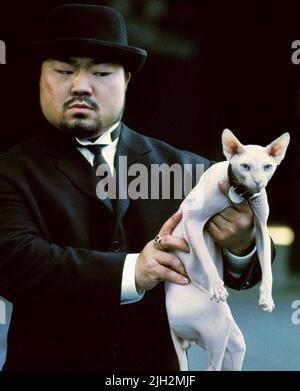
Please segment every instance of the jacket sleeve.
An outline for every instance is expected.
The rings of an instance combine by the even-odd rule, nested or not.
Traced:
[[[62,247],[54,243],[50,243],[43,238],[36,223],[25,198],[7,179],[0,179],[0,294],[15,304],[20,300],[30,300],[30,303],[69,306],[71,305],[88,312],[103,309],[112,308],[120,305],[120,298],[121,282],[123,266],[126,254],[124,253],[99,252],[82,248]]]
[[[224,262],[224,281],[227,286],[233,289],[239,290],[243,289],[247,289],[252,287],[261,281],[261,269],[257,253],[255,254],[252,261],[246,269],[239,278],[236,278],[230,274],[226,269],[226,265]],[[271,239],[272,253],[272,262],[274,262],[276,253],[274,244]]]

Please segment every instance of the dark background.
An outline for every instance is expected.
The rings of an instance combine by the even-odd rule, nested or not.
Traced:
[[[300,38],[300,6],[288,1],[276,2],[241,2],[177,0],[121,0],[91,1],[85,3],[112,5],[122,12],[127,22],[130,45],[144,47],[150,55],[146,65],[132,80],[128,93],[125,121],[129,126],[149,135],[160,138],[180,148],[188,149],[213,159],[222,159],[220,136],[223,128],[228,127],[235,132],[243,143],[267,144],[285,131],[290,131],[291,143],[286,158],[270,183],[268,192],[271,210],[270,221],[292,225],[297,237],[300,226],[298,200],[300,195],[299,180],[299,122],[300,118],[299,81],[300,63],[297,67],[291,62],[292,42]],[[29,59],[17,57],[17,50],[20,45],[41,38],[45,15],[53,7],[68,1],[14,1],[0,4],[0,40],[5,41],[7,48],[7,64],[0,67],[0,152],[5,150],[20,140],[38,133],[41,129],[38,104],[37,74],[26,67]],[[299,241],[295,240],[291,261],[292,268],[300,270]],[[75,3],[84,3],[84,1],[69,1]]]

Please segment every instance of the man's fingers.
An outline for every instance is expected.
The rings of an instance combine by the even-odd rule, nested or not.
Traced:
[[[240,212],[247,212],[250,208],[248,201],[246,200],[238,204],[239,203],[235,203],[230,200],[233,208],[239,211]],[[222,191],[229,199],[228,194],[229,190],[231,186],[230,185],[228,181],[220,180],[222,181],[218,181],[218,186],[220,191]]]
[[[174,229],[181,219],[182,217],[182,212],[183,211],[179,210],[169,218],[163,225],[160,231],[159,230],[159,235],[167,235],[172,233]]]
[[[161,250],[166,251],[171,251],[178,250],[183,251],[188,253],[190,250],[188,245],[186,241],[185,240],[170,234],[166,234],[168,235],[161,236],[161,240],[160,244]]]
[[[167,267],[180,274],[184,276],[187,276],[187,274],[184,267],[182,263],[175,255],[162,252],[157,259],[157,260],[159,264]]]
[[[206,225],[206,227],[209,233],[213,238],[218,237],[222,234],[222,231],[218,226],[213,220],[209,220]]]
[[[176,272],[169,268],[162,265],[159,265],[157,269],[157,275],[159,280],[168,280],[168,281],[182,285],[185,285],[189,283],[189,279]]]
[[[225,210],[229,210],[230,208],[231,212],[232,212],[236,214],[237,213],[233,208],[229,207],[228,208],[217,214],[213,216],[210,220],[211,221],[212,221],[221,229],[229,223],[231,223],[232,219],[232,215],[230,212],[225,214]]]
[[[187,278],[187,274],[183,265],[179,258],[174,254],[158,249],[154,245],[153,240],[146,245],[139,255],[136,263],[135,272],[136,287],[140,290],[148,290],[153,288],[157,285],[159,281],[168,280],[176,283],[183,284],[189,283],[189,279]]]
[[[207,224],[207,228],[210,234],[212,234],[212,230],[216,234],[218,229],[219,233],[219,237],[237,234],[240,231],[246,229],[251,225],[252,217],[252,210],[249,216],[245,213],[241,213],[230,207],[225,210],[211,218]]]
[[[220,191],[222,191],[227,197],[228,195],[228,191],[229,193],[230,186],[229,182],[224,180],[220,180],[219,182],[218,180],[218,186]]]
[[[159,242],[152,241],[152,243],[156,249],[155,257],[157,264],[153,270],[156,281],[166,280],[183,285],[189,283],[186,272],[182,263],[175,255],[167,252],[168,251],[180,250],[185,252],[189,252],[189,247],[185,240],[172,235],[174,229],[180,221],[182,217],[182,211],[179,210],[169,218],[163,225],[158,234],[161,238]]]
[[[215,216],[219,216],[224,220],[217,220],[215,221],[218,225],[224,222],[225,223],[226,221],[233,224],[237,224],[239,226],[238,227],[242,228],[249,225],[253,218],[253,212],[248,203],[246,204],[243,213],[242,211],[238,211],[234,208],[233,207],[229,207],[224,210],[217,215]]]

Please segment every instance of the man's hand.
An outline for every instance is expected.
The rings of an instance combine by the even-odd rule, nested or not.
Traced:
[[[255,233],[253,219],[253,213],[248,202],[246,200],[239,204],[233,204],[209,220],[207,224],[207,228],[214,241],[220,246],[227,249],[234,254],[239,255],[244,255],[251,250],[255,237]],[[227,196],[230,186],[228,182],[224,181],[220,181],[218,184],[220,190]]]
[[[185,240],[172,235],[174,229],[182,217],[182,211],[177,211],[171,218],[166,221],[159,232],[162,239],[160,244],[163,250],[159,250],[154,246],[153,241],[148,242],[138,257],[136,265],[136,286],[138,290],[149,290],[156,286],[160,281],[167,280],[183,285],[189,283],[184,267],[179,259],[175,255],[168,252],[168,251],[179,250],[189,252],[189,247]]]

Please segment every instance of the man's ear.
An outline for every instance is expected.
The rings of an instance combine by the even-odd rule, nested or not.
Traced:
[[[266,147],[269,155],[274,158],[275,161],[278,166],[285,156],[286,151],[290,141],[290,136],[288,132],[287,132],[283,134],[278,138],[268,145]]]
[[[125,71],[125,86],[127,90],[128,84],[131,79],[132,74],[129,72],[128,73],[125,69],[124,73]]]
[[[229,160],[235,155],[240,153],[244,151],[244,147],[229,129],[224,129],[223,133],[222,134],[222,138],[223,152],[227,160]]]

